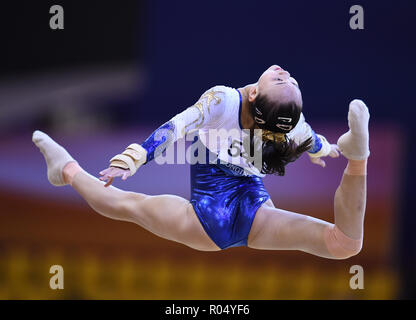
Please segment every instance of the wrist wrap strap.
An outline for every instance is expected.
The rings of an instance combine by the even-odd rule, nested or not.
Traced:
[[[308,155],[312,158],[318,158],[328,156],[331,150],[331,147],[329,143],[325,137],[319,134],[317,134],[317,135],[321,141],[322,145],[321,149],[317,152],[316,153],[312,153],[308,152]]]
[[[134,175],[139,167],[145,163],[147,158],[147,151],[140,145],[135,143],[128,146],[124,152],[113,157],[110,161],[110,167],[116,167],[124,169],[129,169],[131,174]]]

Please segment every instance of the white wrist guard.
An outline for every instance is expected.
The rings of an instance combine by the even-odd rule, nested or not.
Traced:
[[[147,158],[147,151],[140,145],[135,143],[128,146],[124,152],[113,157],[110,161],[110,167],[115,167],[125,169],[129,169],[131,174],[134,175],[139,167],[145,163]]]
[[[322,144],[322,146],[320,150],[316,153],[309,153],[308,151],[308,155],[312,158],[318,158],[328,156],[331,151],[331,146],[324,136],[317,134],[317,135],[320,140]]]

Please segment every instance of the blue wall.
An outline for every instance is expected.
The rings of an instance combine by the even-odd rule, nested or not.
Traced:
[[[303,93],[305,112],[308,117],[335,118],[345,117],[348,101],[357,97],[364,99],[372,110],[372,117],[387,119],[396,116],[397,109],[408,105],[413,79],[409,69],[414,69],[415,43],[412,39],[416,4],[408,1],[220,1],[148,1],[148,26],[146,60],[149,73],[148,94],[140,108],[142,116],[151,118],[160,117],[166,118],[192,104],[205,89],[218,83],[237,87],[256,81],[264,69],[272,64],[279,64],[291,72],[299,82]],[[358,3],[364,7],[364,30],[350,30],[349,25],[349,7]],[[149,108],[150,104],[158,108]]]

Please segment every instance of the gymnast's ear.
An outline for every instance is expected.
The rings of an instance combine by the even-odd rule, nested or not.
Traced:
[[[258,94],[258,86],[257,84],[253,86],[249,89],[248,98],[249,102],[253,102],[256,98]]]

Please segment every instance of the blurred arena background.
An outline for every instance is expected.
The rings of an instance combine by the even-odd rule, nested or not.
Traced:
[[[415,298],[416,240],[413,230],[416,224],[411,192],[414,185],[412,162],[415,150],[408,147],[414,134],[411,118],[415,44],[408,34],[414,30],[415,4],[408,1],[351,2],[315,1],[211,1],[207,2],[146,0],[117,2],[116,1],[21,1],[17,4],[1,4],[0,147],[0,299],[384,299]],[[333,143],[347,128],[348,102],[355,98],[362,98],[370,108],[370,133],[371,153],[368,172],[368,197],[363,251],[349,260],[327,260],[299,252],[277,251],[258,251],[247,248],[235,248],[213,253],[199,252],[159,238],[135,225],[108,219],[97,214],[69,187],[55,188],[47,182],[45,161],[30,139],[35,128],[45,131],[65,147],[87,171],[94,175],[107,166],[109,159],[133,142],[140,142],[157,127],[196,101],[205,90],[217,84],[238,87],[255,82],[264,69],[273,64],[278,64],[289,70],[299,83],[303,94],[305,116],[316,132],[322,133]],[[327,169],[314,166],[305,156],[288,167],[286,177],[266,177],[265,184],[276,206],[333,221],[333,197],[346,164],[346,159],[327,160]],[[142,168],[132,179],[114,184],[122,189],[151,194],[174,194],[190,198],[189,165],[159,165],[152,163]],[[363,5],[365,15],[365,30],[349,29],[349,8],[355,4]],[[65,290],[50,290],[49,267],[56,264],[64,266]],[[51,30],[49,9],[54,3],[64,7],[65,30]],[[353,264],[364,268],[364,290],[352,290],[349,284]]]

